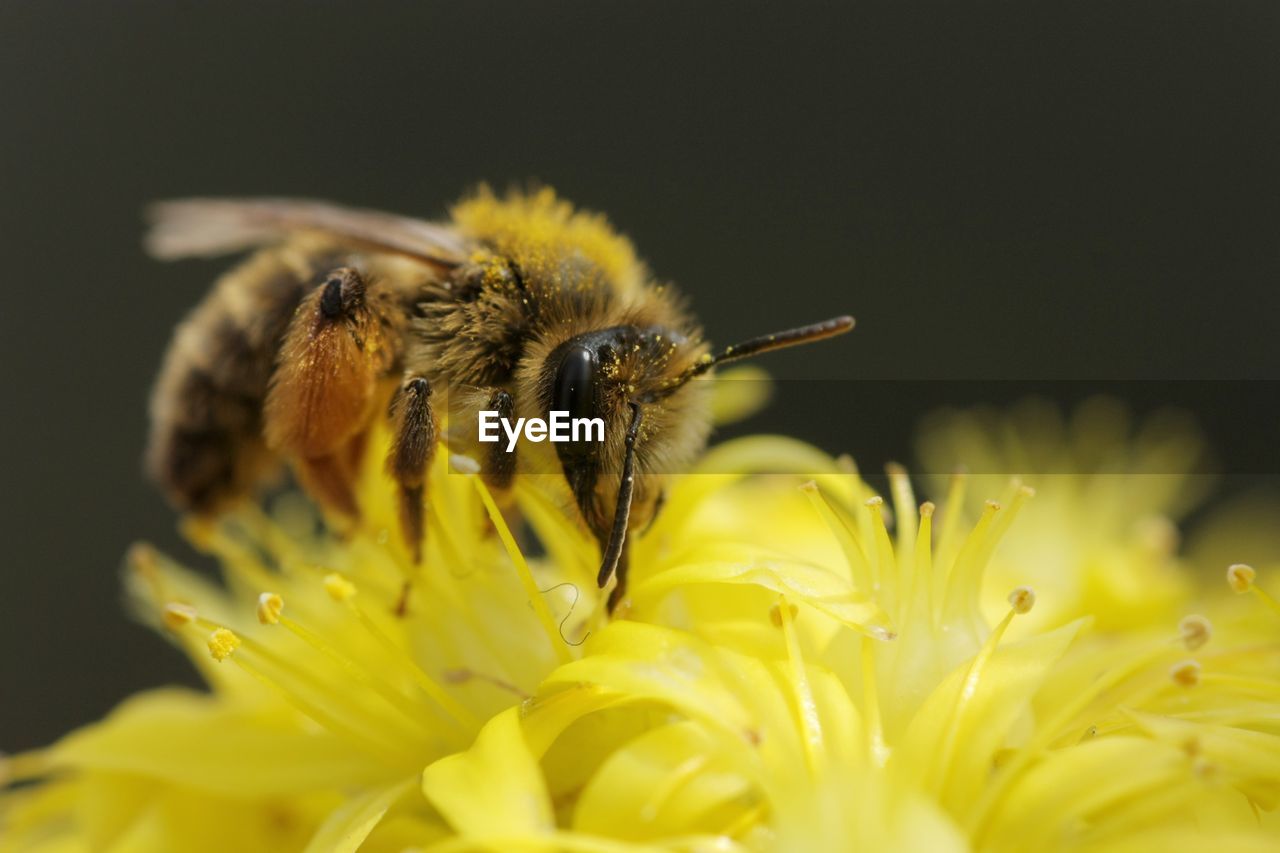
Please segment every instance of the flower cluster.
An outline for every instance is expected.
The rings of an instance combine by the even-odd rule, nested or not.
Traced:
[[[142,545],[131,554],[127,583],[139,613],[190,655],[211,689],[149,691],[45,750],[8,759],[0,850],[721,851],[1131,849],[1275,849],[1280,831],[1280,610],[1261,588],[1273,573],[1223,561],[1209,584],[1181,553],[1174,520],[1196,479],[1171,463],[1163,476],[1087,469],[1078,448],[1111,458],[1191,460],[1195,446],[1185,437],[1092,433],[1087,421],[1035,440],[1057,454],[1038,491],[1003,476],[994,501],[978,476],[943,479],[940,504],[918,503],[905,471],[890,468],[884,498],[849,463],[782,437],[743,438],[711,450],[694,471],[674,478],[662,516],[633,542],[631,596],[611,618],[592,581],[598,551],[578,525],[533,481],[517,485],[515,512],[500,508],[478,477],[451,472],[442,457],[431,477],[428,548],[422,569],[412,571],[394,541],[393,511],[375,465],[361,493],[369,511],[362,529],[335,539],[297,496],[188,530],[193,542],[219,559],[226,581],[215,585]],[[1029,483],[1040,461],[1010,457],[992,424],[969,418],[934,435],[925,459],[969,452],[984,473],[1025,464]]]

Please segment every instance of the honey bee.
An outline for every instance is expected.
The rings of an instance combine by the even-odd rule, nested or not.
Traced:
[[[392,439],[384,465],[398,495],[399,527],[414,563],[422,555],[427,471],[438,444],[478,461],[483,480],[501,496],[520,472],[554,471],[567,487],[566,510],[575,511],[601,547],[600,587],[617,577],[608,603],[611,610],[626,592],[628,530],[649,523],[661,504],[664,475],[690,462],[706,443],[710,427],[706,382],[692,382],[719,365],[763,352],[838,335],[852,329],[853,318],[842,317],[752,339],[714,353],[673,288],[654,281],[630,244],[600,216],[575,210],[549,190],[500,197],[483,188],[453,208],[449,222],[437,223],[304,200],[181,200],[155,204],[146,246],[157,259],[218,255],[254,248],[256,253],[221,278],[174,333],[153,392],[147,468],[176,506],[199,514],[216,514],[253,491],[282,459],[291,465],[301,485],[325,510],[353,520],[361,513],[354,488],[370,427],[388,417]],[[502,444],[478,444],[475,423],[480,409],[508,418],[545,418],[551,410],[604,421],[603,440],[521,445],[517,454]]]

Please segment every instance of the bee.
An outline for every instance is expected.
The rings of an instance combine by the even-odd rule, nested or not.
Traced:
[[[370,428],[386,417],[392,438],[383,466],[397,495],[399,529],[414,563],[422,556],[427,470],[439,444],[475,460],[488,487],[505,496],[520,472],[554,472],[562,483],[567,511],[575,512],[600,546],[599,586],[617,578],[608,603],[611,610],[626,593],[628,531],[649,524],[660,507],[665,474],[689,463],[705,445],[710,428],[707,383],[692,381],[731,361],[847,332],[854,320],[845,316],[752,339],[714,352],[673,288],[654,281],[629,242],[600,216],[576,210],[548,189],[499,197],[483,188],[454,207],[448,222],[436,223],[303,199],[175,200],[154,205],[146,245],[157,259],[213,256],[253,249],[254,253],[220,279],[173,335],[153,392],[146,468],[168,497],[182,510],[214,516],[255,490],[283,460],[290,465],[302,487],[328,512],[353,521],[361,514],[355,489]],[[483,409],[507,418],[545,418],[552,410],[604,421],[603,440],[521,444],[517,451],[477,441],[477,413]]]

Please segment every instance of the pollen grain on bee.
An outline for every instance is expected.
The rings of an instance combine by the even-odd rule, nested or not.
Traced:
[[[540,443],[548,440],[555,443],[570,442],[591,442],[602,443],[604,439],[604,422],[602,418],[571,417],[568,411],[550,411],[546,419],[535,417],[528,418],[520,417],[513,422],[494,410],[481,410],[478,414],[478,440],[483,443],[497,443],[506,438],[505,452],[513,452],[520,437],[535,443]]]

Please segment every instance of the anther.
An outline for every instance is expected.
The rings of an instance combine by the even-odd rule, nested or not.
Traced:
[[[211,634],[208,641],[208,647],[211,654],[216,661],[221,662],[231,656],[241,644],[240,638],[232,631],[226,628],[217,628]]]
[[[1183,687],[1193,687],[1199,684],[1201,668],[1200,664],[1192,659],[1176,663],[1170,670],[1170,676],[1175,683]]]
[[[1227,570],[1227,582],[1236,593],[1244,593],[1251,589],[1256,577],[1256,571],[1251,567],[1244,564],[1232,564]]]
[[[781,611],[779,605],[775,603],[770,607],[769,614],[770,620],[773,625],[778,628],[783,628],[783,620]],[[798,607],[792,603],[787,605],[790,620],[794,621],[798,615]]]
[[[454,453],[456,454],[450,454],[449,459],[450,468],[457,473],[470,475],[477,474],[481,471],[481,467],[478,461],[468,456]]]
[[[278,625],[284,605],[282,597],[276,593],[264,592],[259,595],[257,606],[257,618],[260,623],[266,625]]]
[[[926,501],[920,505],[919,512],[921,518],[931,518],[934,514],[936,510],[936,505],[931,501]]]
[[[1031,611],[1036,601],[1036,595],[1033,589],[1029,587],[1017,587],[1008,595],[1008,601],[1016,614],[1023,615]]]
[[[196,609],[190,605],[174,602],[170,602],[165,605],[162,612],[162,618],[165,625],[171,630],[176,631],[195,621],[198,615]]]
[[[1142,520],[1137,527],[1137,532],[1143,544],[1152,551],[1158,554],[1171,555],[1177,550],[1179,539],[1179,533],[1175,524],[1169,519],[1163,516],[1152,516]]]
[[[1179,623],[1179,630],[1181,638],[1188,651],[1194,651],[1205,645],[1210,639],[1212,635],[1212,625],[1206,617],[1196,614],[1185,616]]]
[[[881,507],[884,503],[884,499],[880,496],[873,496],[865,501],[865,506],[874,509]]]
[[[156,578],[158,570],[158,562],[155,550],[148,543],[135,543],[129,547],[126,557],[126,563],[134,571],[149,582],[153,582]]]
[[[323,580],[324,589],[334,601],[344,602],[352,598],[357,592],[355,585],[337,573],[330,573],[325,576]]]

